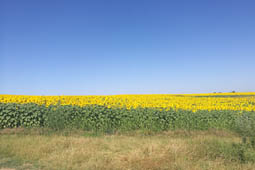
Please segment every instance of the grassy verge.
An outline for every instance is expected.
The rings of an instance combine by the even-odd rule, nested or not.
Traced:
[[[125,133],[107,135],[81,131],[50,133],[46,130],[38,129],[5,129],[0,131],[0,168],[19,169],[91,169],[135,169],[176,169],[180,170],[185,169],[197,170],[201,169],[238,169],[243,170],[254,169],[255,165],[253,157],[255,152],[251,147],[243,150],[245,161],[240,158],[240,152],[236,146],[242,143],[242,138],[233,132],[216,130],[198,131],[186,131],[180,130],[160,132],[155,133],[147,131],[136,131]]]

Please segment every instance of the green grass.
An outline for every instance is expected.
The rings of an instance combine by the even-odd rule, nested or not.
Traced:
[[[239,154],[240,150],[234,145],[242,145],[242,139],[238,134],[228,131],[215,130],[199,131],[186,131],[180,130],[151,133],[143,131],[136,131],[109,135],[103,134],[92,134],[91,132],[79,131],[75,131],[71,133],[62,132],[55,133],[48,133],[42,132],[42,129],[6,129],[0,131],[0,168],[19,169],[75,169],[95,170],[100,169],[108,170],[113,169],[130,169],[134,170],[143,169],[178,169],[182,170],[226,169],[247,170],[254,169],[255,165],[254,156],[255,150],[248,147],[244,150],[245,156],[245,162],[241,159]]]
[[[3,169],[10,170],[22,170],[26,169],[33,170],[40,169],[40,168],[37,164],[36,162],[32,162],[32,163],[28,161],[23,161],[22,159],[11,156],[10,156],[3,154],[0,153],[0,170],[2,169],[5,170]]]

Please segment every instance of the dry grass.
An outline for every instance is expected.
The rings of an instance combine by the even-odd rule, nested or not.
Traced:
[[[250,163],[244,164],[229,161],[219,158],[213,160],[203,152],[203,145],[204,141],[219,139],[227,141],[239,141],[240,139],[233,134],[226,132],[219,131],[193,132],[189,133],[182,131],[168,132],[146,136],[141,134],[123,135],[108,135],[93,137],[89,136],[75,135],[64,136],[60,135],[41,135],[37,134],[29,135],[20,134],[16,130],[15,133],[7,131],[0,134],[0,169],[23,169],[22,167],[27,166],[29,170],[34,168],[31,163],[38,167],[35,169],[86,169],[90,170],[101,169],[107,170],[114,169],[128,169],[132,170],[141,169],[148,170],[165,169],[188,170],[231,169],[250,170],[254,169],[255,165]],[[3,155],[10,159],[23,161],[19,166],[11,167],[1,166],[1,155],[3,161]]]

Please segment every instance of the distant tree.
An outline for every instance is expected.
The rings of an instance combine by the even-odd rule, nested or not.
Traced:
[[[232,91],[232,93],[235,93],[235,91]]]

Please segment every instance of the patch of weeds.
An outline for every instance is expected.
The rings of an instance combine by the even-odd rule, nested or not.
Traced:
[[[245,113],[239,117],[238,118],[237,120],[236,118],[234,129],[240,136],[248,138],[246,137],[255,137],[255,114],[249,114]]]
[[[213,140],[211,141],[206,141],[205,145],[206,147],[206,153],[211,159],[222,158],[226,160],[231,161],[243,163],[247,163],[250,162],[255,163],[255,149],[249,144],[251,143],[243,143],[245,142],[239,143],[228,142],[217,140]]]
[[[20,159],[16,157],[12,156],[5,155],[1,154],[0,157],[0,169],[21,170],[27,169],[32,170],[34,170],[42,168],[42,166],[39,166],[39,165],[35,163],[35,164],[30,163],[32,162],[27,162]]]
[[[17,160],[16,158],[16,160],[6,157],[7,156],[3,157],[1,154],[0,159],[0,168],[15,168],[22,165],[22,161],[21,160]]]

